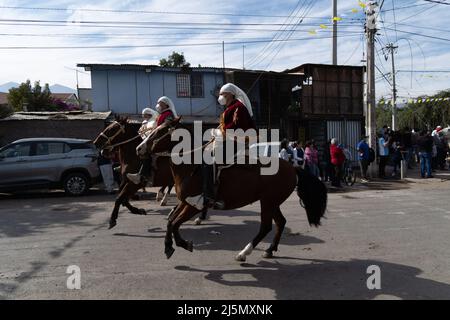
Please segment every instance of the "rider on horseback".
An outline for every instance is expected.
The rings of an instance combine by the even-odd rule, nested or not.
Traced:
[[[167,122],[172,122],[177,116],[174,104],[170,98],[163,96],[158,101],[156,108],[159,114],[157,119],[155,128]],[[149,156],[145,156],[143,159],[143,163],[140,169],[139,173],[133,174],[127,174],[128,179],[135,184],[146,183],[149,179],[151,172],[151,160]]]
[[[247,95],[240,88],[233,84],[229,83],[223,86],[220,91],[220,95],[218,101],[220,105],[225,106],[225,110],[221,116],[220,127],[223,135],[225,135],[225,131],[231,129],[235,130],[240,129],[246,131],[249,129],[255,129],[253,114],[251,103]],[[208,208],[214,207],[220,209],[224,207],[224,203],[220,201],[216,201],[216,192],[217,186],[214,186],[214,174],[213,165],[203,162],[202,167],[203,189],[204,206]]]
[[[141,134],[142,139],[143,139],[147,138],[150,133],[154,128],[156,124],[158,114],[159,113],[154,110],[150,108],[145,108],[142,112],[142,116],[144,119],[138,133]]]

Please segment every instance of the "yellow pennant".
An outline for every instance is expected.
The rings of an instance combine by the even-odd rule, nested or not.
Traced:
[[[314,35],[318,34],[317,33],[315,30],[311,30],[310,29],[309,34]]]
[[[365,8],[366,6],[366,4],[364,2],[360,1],[358,1],[359,5],[361,8]]]
[[[359,10],[354,8],[354,9],[351,10],[352,14],[353,12],[354,14],[359,12]]]
[[[320,24],[320,28],[323,29],[328,29],[328,27],[326,25],[322,24]]]
[[[333,21],[342,21],[342,18],[340,17],[333,17]]]

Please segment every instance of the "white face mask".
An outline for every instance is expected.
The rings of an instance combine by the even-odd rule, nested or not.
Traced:
[[[223,106],[225,106],[227,102],[226,98],[222,95],[220,95],[218,99],[219,104]]]

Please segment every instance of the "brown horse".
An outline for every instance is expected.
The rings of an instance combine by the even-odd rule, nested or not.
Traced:
[[[286,221],[280,209],[280,205],[292,194],[296,187],[298,194],[304,205],[310,225],[319,226],[321,218],[325,215],[327,200],[327,190],[324,184],[318,179],[302,169],[296,169],[288,162],[280,159],[278,172],[273,175],[261,175],[259,165],[235,165],[222,171],[217,194],[219,199],[224,202],[225,206],[224,210],[230,210],[237,209],[255,202],[259,200],[261,204],[261,223],[259,233],[236,257],[236,261],[243,261],[272,229],[272,219],[277,227],[275,236],[271,245],[265,252],[264,257],[269,258],[273,257],[273,252],[278,250],[279,243]],[[180,226],[201,211],[187,203],[187,198],[202,195],[202,182],[200,165],[190,164],[174,164],[171,159],[170,164],[175,183],[178,200],[182,201],[169,219],[165,241],[165,254],[169,259],[174,252],[172,234],[177,246],[193,252],[193,243],[182,238],[179,232]],[[146,141],[145,148],[151,154],[166,152],[170,152],[177,142],[172,141],[171,137],[174,130],[180,127],[180,117],[172,122],[161,126],[154,131]]]
[[[129,199],[135,195],[138,190],[144,187],[144,185],[136,185],[128,181],[127,174],[138,172],[142,163],[136,152],[136,147],[143,141],[138,133],[138,129],[130,124],[128,119],[116,117],[116,121],[109,125],[94,141],[94,145],[107,157],[116,147],[119,151],[119,158],[121,166],[121,184],[119,188],[119,193],[115,201],[115,205],[110,218],[109,229],[111,229],[117,225],[117,220],[120,206],[122,205],[128,208],[132,214],[141,215],[146,215],[146,211],[135,207],[130,204]],[[173,180],[169,166],[168,157],[159,157],[157,160],[157,170],[152,168],[156,174],[154,175],[153,186],[173,186]]]

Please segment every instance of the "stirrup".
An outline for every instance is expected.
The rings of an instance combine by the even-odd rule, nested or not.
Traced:
[[[131,173],[127,174],[127,177],[133,184],[138,185],[141,183],[141,175],[139,173],[135,174],[129,174]]]

